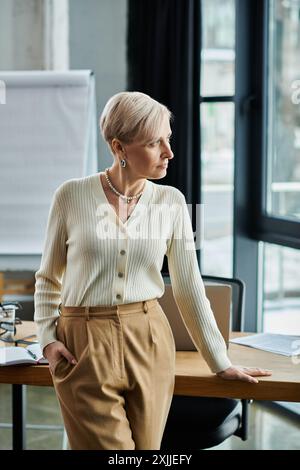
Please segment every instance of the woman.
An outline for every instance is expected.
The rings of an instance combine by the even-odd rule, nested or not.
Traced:
[[[164,294],[164,282],[161,276],[163,257],[167,255],[172,288],[177,305],[198,349],[203,355],[212,371],[224,379],[257,382],[256,376],[270,375],[266,370],[233,366],[227,356],[225,343],[218,329],[205,292],[196,257],[192,227],[184,195],[175,187],[153,183],[166,175],[168,164],[174,157],[170,145],[172,113],[164,106],[145,94],[138,92],[120,92],[109,99],[100,118],[100,128],[114,158],[113,166],[97,174],[64,182],[55,192],[50,210],[41,265],[36,273],[35,314],[39,339],[45,356],[48,360],[71,449],[159,449],[173,394],[175,374],[175,343],[169,323],[157,299]]]

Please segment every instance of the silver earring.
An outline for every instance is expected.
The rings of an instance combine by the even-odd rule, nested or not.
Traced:
[[[124,159],[121,160],[121,165],[123,168],[126,167],[126,160]]]

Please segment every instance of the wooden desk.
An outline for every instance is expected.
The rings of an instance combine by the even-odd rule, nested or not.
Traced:
[[[261,400],[280,401],[300,402],[300,369],[299,364],[293,364],[291,357],[288,357],[232,343],[230,343],[228,355],[234,365],[238,365],[258,367],[272,370],[272,376],[258,378],[259,383],[255,384],[239,381],[232,381],[224,380],[211,373],[205,362],[199,353],[195,352],[178,351],[176,358],[176,379],[175,394],[180,395],[207,396]],[[231,338],[248,335],[254,333],[232,333]]]
[[[205,396],[277,401],[289,401],[300,402],[300,366],[292,362],[291,358],[235,344],[230,344],[228,354],[233,364],[238,365],[262,367],[273,370],[272,376],[259,378],[259,384],[252,384],[240,381],[230,381],[224,380],[211,373],[200,353],[188,351],[178,351],[176,357],[175,395]],[[20,366],[0,367],[0,383],[13,384],[13,422],[14,448],[23,448],[23,430],[25,422],[23,402],[24,394],[24,385],[53,386],[52,378],[47,365],[18,365]],[[17,328],[17,339],[35,332],[37,327],[33,322],[25,322]],[[233,333],[232,337],[244,335],[246,333]],[[6,344],[0,341],[0,346]]]
[[[292,362],[291,358],[235,344],[230,344],[228,355],[234,365],[256,366],[273,370],[272,376],[260,378],[258,385],[239,381],[226,381],[211,373],[200,353],[189,351],[178,351],[176,357],[176,377],[174,394],[180,395],[225,397],[232,398],[243,398],[259,400],[286,401],[300,401],[300,367]],[[51,374],[47,365],[18,365],[20,366],[0,367],[0,383],[46,386],[53,386]],[[32,322],[25,322],[17,328],[17,339],[26,336],[36,331],[36,325]],[[246,333],[233,333],[232,337],[244,335]],[[0,341],[0,346],[6,344]]]

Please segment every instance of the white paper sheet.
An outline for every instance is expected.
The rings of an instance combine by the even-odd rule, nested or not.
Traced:
[[[229,340],[230,342],[246,346],[287,356],[292,356],[300,354],[300,336],[278,334],[266,333],[258,333],[260,334],[251,335],[244,337]]]

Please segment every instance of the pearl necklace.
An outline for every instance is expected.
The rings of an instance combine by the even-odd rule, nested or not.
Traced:
[[[105,176],[108,184],[110,188],[113,191],[120,197],[126,201],[128,204],[132,199],[136,199],[139,197],[143,194],[143,191],[139,193],[136,195],[130,196],[126,196],[117,191],[117,190],[112,184],[108,176],[108,168],[106,168],[105,171]],[[144,186],[145,188],[145,185]]]

